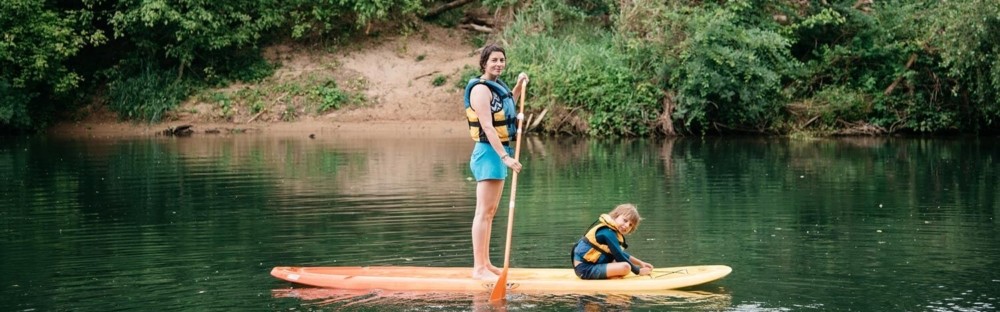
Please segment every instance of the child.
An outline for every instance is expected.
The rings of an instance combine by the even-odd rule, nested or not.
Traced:
[[[623,236],[633,233],[642,219],[633,204],[621,204],[614,208],[610,213],[601,215],[598,220],[576,244],[572,251],[574,270],[577,276],[583,279],[605,279],[622,277],[631,272],[638,275],[649,275],[654,266],[628,254],[623,250],[628,247]]]

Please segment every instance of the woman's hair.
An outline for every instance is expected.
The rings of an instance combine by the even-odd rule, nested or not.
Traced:
[[[498,45],[492,43],[483,47],[480,58],[480,63],[479,61],[480,69],[481,73],[485,73],[485,66],[489,59],[490,55],[494,52],[502,52],[505,56],[505,50]]]
[[[623,215],[626,218],[631,222],[631,226],[627,233],[621,233],[624,234],[629,234],[635,231],[638,227],[642,219],[637,210],[636,206],[630,203],[624,203],[626,204],[621,204],[615,207],[609,214],[613,219]]]

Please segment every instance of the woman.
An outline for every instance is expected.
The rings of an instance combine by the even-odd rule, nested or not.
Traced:
[[[516,86],[512,91],[499,78],[506,66],[505,50],[497,45],[489,44],[482,49],[480,60],[481,76],[470,79],[465,91],[465,108],[472,139],[476,141],[470,160],[470,167],[477,182],[476,195],[476,209],[472,227],[472,236],[474,259],[472,277],[478,279],[496,279],[501,271],[490,262],[489,249],[492,223],[501,197],[507,174],[507,167],[518,173],[523,166],[510,155],[515,152],[511,146],[516,136],[516,98],[524,84],[528,82],[528,75],[520,72]]]

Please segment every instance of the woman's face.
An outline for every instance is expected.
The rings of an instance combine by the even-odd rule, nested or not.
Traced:
[[[501,75],[506,65],[506,61],[505,56],[503,52],[496,51],[491,53],[485,65],[484,69],[485,73],[495,77]]]

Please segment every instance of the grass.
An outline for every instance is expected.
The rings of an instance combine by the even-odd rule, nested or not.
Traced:
[[[199,113],[210,119],[220,119],[230,121],[261,121],[270,120],[295,121],[304,113],[321,113],[353,106],[364,106],[368,100],[364,93],[369,83],[362,77],[353,77],[338,81],[331,72],[335,70],[325,69],[282,80],[273,77],[235,88],[231,86],[222,88],[201,90],[192,100],[209,105],[212,109]],[[182,111],[198,111],[189,108]]]
[[[447,77],[444,75],[439,74],[437,75],[436,75],[432,82],[432,86],[438,87],[444,85],[447,81]]]

